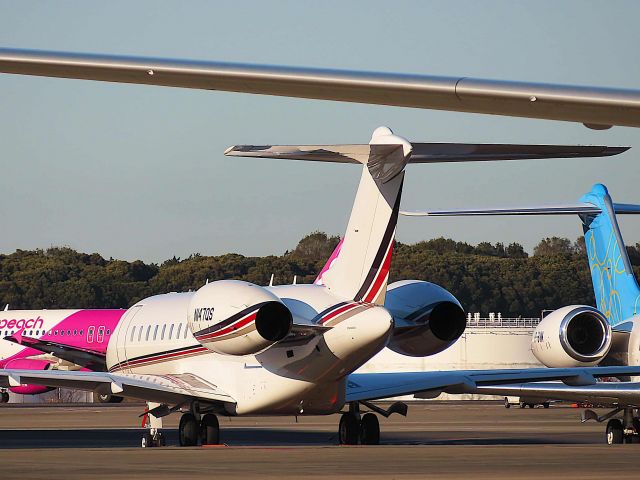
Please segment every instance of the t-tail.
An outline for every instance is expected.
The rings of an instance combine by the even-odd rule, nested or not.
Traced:
[[[552,158],[571,158],[587,156],[609,156],[625,150],[598,146],[515,145],[507,144],[413,143],[395,134],[387,127],[379,127],[373,132],[370,144],[312,145],[242,145],[231,147],[224,153],[229,156],[238,156],[360,164],[362,169],[360,182],[346,231],[340,244],[314,282],[323,284],[338,297],[359,302],[384,304],[398,218],[405,168],[408,163],[429,163],[504,160],[526,160]]]
[[[597,308],[606,316],[612,326],[616,325],[638,313],[640,298],[640,289],[637,282],[624,244],[615,213],[615,208],[606,187],[601,184],[596,184],[589,193],[583,196],[580,200],[586,203],[590,203],[598,207],[602,213],[596,214],[580,214],[582,220],[586,247]]]

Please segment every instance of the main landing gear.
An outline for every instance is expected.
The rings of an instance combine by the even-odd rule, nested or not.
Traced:
[[[198,402],[192,402],[189,412],[185,413],[181,416],[178,430],[180,446],[215,445],[220,444],[220,429],[217,417],[212,413],[201,414]],[[148,408],[144,415],[143,426],[147,426],[148,430],[143,436],[141,444],[143,448],[152,447],[165,446],[165,441],[164,436],[160,430],[162,427],[162,417],[163,417],[179,409],[179,407],[170,408],[166,405],[148,402]]]
[[[340,420],[338,432],[339,442],[342,445],[378,445],[380,441],[380,430],[378,418],[375,413],[369,412],[361,415],[358,401],[349,403],[349,411],[342,414]],[[401,402],[396,402],[387,410],[381,408],[368,402],[360,402],[372,411],[387,417],[393,413],[398,413],[404,416],[407,414],[407,405]]]
[[[186,413],[181,416],[179,427],[179,440],[180,446],[195,446],[199,444],[206,445],[216,445],[220,443],[220,429],[218,419],[214,414],[208,413],[202,416],[198,422],[197,416],[192,413]]]
[[[3,390],[0,393],[0,403],[8,403],[9,401],[9,394],[7,391]]]
[[[123,397],[105,393],[94,393],[94,401],[98,403],[120,403],[123,401]]]
[[[640,410],[636,408],[617,408],[606,414],[599,417],[593,410],[585,410],[582,414],[582,423],[592,419],[598,422],[603,422],[608,420],[606,427],[606,443],[610,445],[617,444],[627,444],[640,442]],[[622,419],[616,418],[612,418],[620,412],[624,412]]]

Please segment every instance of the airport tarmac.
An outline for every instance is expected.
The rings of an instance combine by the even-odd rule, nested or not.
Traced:
[[[521,478],[558,477],[588,479],[616,475],[637,476],[638,468],[636,457],[640,444],[612,446],[604,445],[604,425],[593,423],[580,424],[578,409],[556,406],[546,409],[506,409],[499,402],[410,403],[408,418],[395,416],[381,420],[381,446],[337,446],[337,416],[315,417],[221,418],[222,440],[227,446],[183,448],[177,446],[177,414],[164,419],[168,447],[142,450],[139,446],[142,431],[139,427],[143,405],[29,406],[0,406],[0,470],[2,479],[103,478],[113,477],[154,479],[159,478],[338,478]]]

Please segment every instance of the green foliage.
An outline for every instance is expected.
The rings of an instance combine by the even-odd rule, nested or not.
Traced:
[[[0,255],[0,304],[8,303],[13,308],[106,308],[127,307],[147,296],[174,291],[196,290],[206,282],[234,278],[266,286],[273,273],[275,284],[291,283],[295,275],[300,283],[311,283],[340,239],[321,232],[314,232],[303,238],[295,248],[281,256],[247,257],[237,254],[214,256],[192,255],[185,259],[174,257],[159,265],[108,259],[96,254],[85,254],[63,247],[30,251],[20,250],[8,255]],[[564,238],[545,238],[535,247],[533,256],[529,257],[521,245],[483,242],[476,246],[443,238],[432,239],[411,245],[396,243],[389,281],[404,279],[427,280],[441,285],[453,293],[469,312],[501,312],[506,316],[537,316],[542,309],[552,309],[571,304],[594,304],[589,270],[582,237],[573,243]],[[640,244],[628,248],[633,266],[640,266]]]

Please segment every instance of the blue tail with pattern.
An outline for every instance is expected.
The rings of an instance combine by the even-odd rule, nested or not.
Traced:
[[[597,307],[607,318],[612,326],[616,325],[638,313],[640,306],[640,289],[634,275],[628,255],[618,225],[613,204],[606,187],[601,184],[596,184],[589,193],[584,196],[579,200],[593,204],[601,209],[601,213],[597,214],[581,215],[583,226],[586,246]]]

